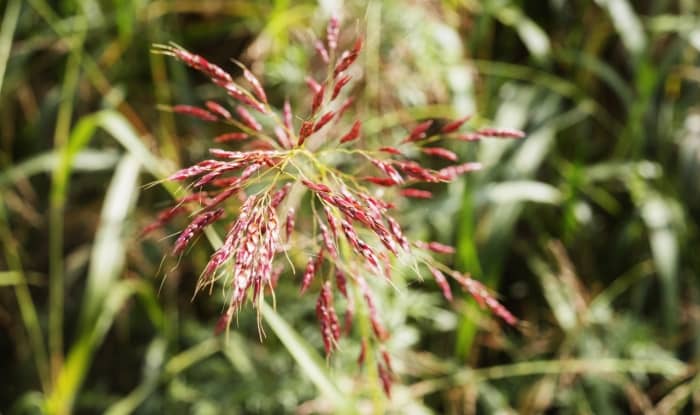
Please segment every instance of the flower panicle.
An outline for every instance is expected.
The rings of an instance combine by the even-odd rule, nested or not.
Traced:
[[[287,98],[278,111],[259,77],[237,60],[243,75],[240,81],[217,65],[175,44],[154,46],[155,52],[169,55],[206,76],[230,98],[227,104],[207,99],[202,107],[180,104],[171,109],[176,113],[226,125],[230,129],[212,139],[224,148],[211,148],[210,158],[172,173],[168,180],[187,184],[193,193],[178,200],[175,206],[160,212],[156,221],[145,228],[143,234],[151,233],[187,212],[193,217],[175,241],[172,253],[180,256],[204,229],[230,217],[236,217],[228,226],[221,246],[212,253],[197,282],[196,291],[209,290],[221,279],[227,288],[228,305],[215,327],[215,334],[224,331],[247,301],[258,308],[266,292],[272,292],[283,274],[288,249],[302,250],[307,260],[300,277],[301,294],[319,289],[316,309],[323,345],[327,356],[338,348],[341,335],[351,333],[356,306],[353,292],[358,292],[371,325],[371,338],[363,338],[363,349],[372,345],[383,349],[378,368],[383,387],[388,395],[395,375],[383,343],[389,336],[368,278],[390,279],[392,261],[407,261],[409,256],[427,268],[448,301],[454,299],[448,276],[481,304],[511,325],[518,321],[480,282],[434,261],[432,254],[446,255],[454,253],[454,248],[437,242],[410,242],[397,217],[401,199],[431,199],[434,193],[421,187],[452,181],[461,175],[480,170],[479,162],[460,162],[458,153],[446,147],[447,143],[481,140],[485,138],[520,139],[524,133],[506,128],[486,128],[465,132],[470,116],[461,117],[440,125],[433,119],[419,121],[393,135],[404,139],[391,141],[381,137],[382,146],[374,149],[364,137],[363,124],[359,117],[350,117],[355,104],[351,71],[363,48],[363,36],[358,36],[350,47],[340,52],[340,19],[333,17],[328,24],[325,38],[313,44],[330,78],[319,83],[320,75],[312,73],[305,79],[310,91],[306,101],[295,103],[295,110]],[[338,292],[346,307],[342,329],[335,308],[334,292]]]

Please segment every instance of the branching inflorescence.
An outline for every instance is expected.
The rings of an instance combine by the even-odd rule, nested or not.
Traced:
[[[273,293],[291,245],[310,255],[301,277],[300,290],[304,294],[317,279],[320,287],[316,310],[326,354],[336,349],[341,334],[350,332],[355,306],[353,292],[364,301],[373,334],[363,340],[363,357],[368,343],[380,345],[379,374],[387,394],[391,384],[391,364],[388,353],[381,344],[388,337],[366,278],[391,278],[391,261],[400,261],[419,272],[422,268],[431,274],[448,300],[453,298],[448,276],[481,304],[512,325],[517,321],[483,285],[468,275],[450,269],[433,258],[434,254],[452,254],[454,248],[435,242],[412,242],[407,239],[399,223],[390,213],[395,206],[389,200],[433,197],[430,191],[413,187],[417,184],[448,182],[463,174],[479,170],[481,165],[475,162],[457,163],[458,155],[447,149],[433,145],[440,140],[476,141],[485,138],[522,138],[523,132],[507,129],[488,128],[469,132],[462,131],[469,117],[460,118],[437,127],[432,120],[417,123],[400,139],[373,146],[362,135],[362,122],[350,115],[354,105],[350,69],[361,53],[364,40],[359,36],[349,48],[338,55],[339,21],[334,17],[328,24],[325,42],[319,40],[313,45],[327,69],[324,79],[307,78],[310,95],[308,110],[293,112],[287,100],[279,112],[270,105],[263,85],[251,71],[239,63],[246,88],[220,67],[176,45],[156,45],[155,52],[169,55],[202,73],[225,91],[234,105],[232,111],[220,103],[208,101],[201,107],[179,105],[172,108],[174,112],[228,125],[234,129],[213,139],[217,144],[241,144],[240,150],[210,149],[211,158],[176,172],[168,178],[176,182],[189,181],[196,192],[181,198],[174,207],[162,212],[155,223],[145,229],[148,233],[181,213],[191,212],[192,220],[175,242],[172,253],[178,256],[210,224],[224,219],[229,210],[238,207],[238,213],[226,232],[223,243],[213,254],[199,278],[196,290],[209,289],[222,277],[229,288],[228,305],[215,330],[219,333],[228,327],[233,317],[248,300],[257,308],[263,300],[266,289]],[[422,155],[445,160],[448,166],[438,169],[426,168],[408,155]],[[345,298],[346,311],[342,327],[334,307],[334,292]],[[294,231],[297,212],[308,214],[308,232]],[[310,195],[308,206],[301,205],[307,191]]]

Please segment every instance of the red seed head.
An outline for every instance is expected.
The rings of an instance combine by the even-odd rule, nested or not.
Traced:
[[[360,134],[361,125],[362,125],[361,121],[357,120],[353,125],[348,133],[341,137],[340,142],[341,143],[345,143],[351,141],[352,141],[358,138]]]
[[[424,199],[428,199],[432,198],[433,194],[430,191],[412,188],[405,188],[400,191],[401,195],[406,197]]]
[[[319,40],[318,40],[314,43],[314,47],[319,56],[323,62],[327,64],[329,61],[329,57],[328,52],[325,47],[323,43]]]
[[[512,129],[508,128],[484,128],[477,131],[476,134],[485,137],[506,138],[519,139],[525,137],[525,133],[519,130]]]
[[[419,141],[426,138],[426,133],[433,123],[433,120],[428,120],[418,124],[410,133],[408,137],[403,142],[410,142]]]
[[[444,125],[441,129],[441,133],[446,134],[448,134],[458,130],[462,125],[470,119],[471,119],[471,115],[458,119],[450,122]]]
[[[326,124],[332,120],[335,115],[334,111],[329,111],[321,116],[318,120],[314,126],[313,131],[314,132],[318,131],[323,128]]]
[[[240,132],[233,132],[235,133],[230,133],[222,134],[214,138],[213,142],[221,143],[233,141],[238,141],[247,139],[250,136],[246,133]]]
[[[325,84],[322,84],[314,94],[312,102],[312,109],[311,111],[312,115],[316,113],[321,106],[322,105],[325,93]]]
[[[336,50],[337,46],[339,31],[340,24],[339,20],[337,16],[332,16],[328,22],[327,31],[327,39],[328,49],[332,52]]]
[[[218,119],[215,115],[208,111],[204,109],[192,106],[186,105],[178,105],[172,108],[172,110],[177,113],[192,116],[200,119],[206,121],[217,121]]]
[[[444,148],[438,147],[424,147],[420,150],[425,154],[438,157],[452,161],[458,161],[458,156],[453,152]]]
[[[227,119],[231,119],[231,115],[229,111],[219,104],[213,101],[206,101],[205,104],[209,110],[221,116],[222,118]]]
[[[313,121],[308,120],[303,122],[299,132],[299,137],[297,145],[299,146],[303,145],[303,144],[308,136],[310,136],[313,132]]]
[[[200,234],[205,227],[219,219],[223,215],[224,211],[223,209],[217,209],[213,211],[207,211],[197,216],[182,232],[175,243],[173,250],[173,255],[178,255],[182,253],[192,239],[199,234]]]
[[[243,67],[245,80],[246,79],[251,85],[254,93],[257,98],[263,103],[267,104],[267,98],[264,89],[261,84],[257,77],[250,71],[247,68]]]
[[[336,80],[335,82],[333,91],[331,99],[335,99],[339,94],[345,85],[350,81],[351,77],[352,76],[346,75],[344,75]]]
[[[258,132],[262,131],[262,126],[245,108],[241,106],[237,106],[236,111],[240,117],[242,121],[246,126],[255,131]]]
[[[438,269],[433,267],[429,267],[430,270],[436,282],[441,289],[445,298],[449,301],[453,300],[452,292],[448,282],[444,274]]]

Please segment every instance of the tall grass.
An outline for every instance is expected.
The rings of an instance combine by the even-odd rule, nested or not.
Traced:
[[[289,305],[282,316],[266,308],[269,336],[260,344],[253,313],[243,313],[228,338],[214,338],[211,332],[224,301],[218,294],[189,301],[195,278],[211,251],[207,243],[198,243],[178,266],[162,258],[169,241],[138,239],[138,232],[178,189],[153,184],[179,166],[200,158],[214,132],[195,122],[177,120],[156,108],[211,93],[200,81],[148,51],[152,43],[175,42],[199,50],[226,66],[229,58],[267,62],[262,70],[278,99],[300,100],[309,53],[294,40],[310,38],[309,26],[320,28],[331,11],[312,2],[10,1],[1,4],[0,53],[0,342],[0,409],[3,413],[138,412],[328,412],[343,398],[362,410],[438,413],[687,413],[697,410],[698,394],[698,232],[699,118],[700,8],[692,1],[635,2],[624,0],[521,2],[506,0],[429,2],[346,2],[346,13],[367,34],[364,93],[377,104],[364,109],[370,132],[401,123],[408,115],[394,110],[396,102],[410,107],[411,116],[441,119],[476,110],[475,123],[527,129],[529,138],[521,143],[486,143],[452,148],[462,156],[477,159],[487,166],[483,173],[442,189],[433,200],[415,203],[405,212],[412,236],[457,245],[455,265],[490,285],[525,324],[518,331],[502,327],[464,297],[446,306],[436,286],[399,275],[394,288],[373,287],[393,335],[387,346],[395,357],[399,382],[389,402],[362,380],[355,363],[360,345],[346,340],[336,358],[324,363],[311,303],[299,300],[294,285],[280,285],[277,298]]]

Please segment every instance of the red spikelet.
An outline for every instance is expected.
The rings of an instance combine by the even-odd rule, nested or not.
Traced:
[[[439,147],[424,147],[420,150],[425,154],[438,157],[452,161],[457,161],[459,157],[455,153],[447,149]]]
[[[371,326],[375,336],[381,341],[388,339],[388,334],[386,330],[380,322],[377,309],[367,283],[363,277],[359,276],[356,279],[359,288],[364,298],[368,308]]]
[[[183,252],[186,247],[193,238],[202,232],[205,227],[219,219],[223,215],[224,210],[220,208],[213,211],[207,211],[197,216],[183,231],[178,238],[174,245],[173,251],[173,255],[178,255]]]
[[[181,47],[165,45],[157,45],[156,49],[158,52],[173,56],[187,65],[203,73],[211,78],[215,83],[227,83],[232,81],[231,77],[228,73],[218,66],[209,62],[204,58],[202,56],[191,53]]]
[[[374,159],[369,160],[378,168],[383,171],[383,172],[397,183],[403,183],[403,178],[395,168],[388,163],[380,160]]]
[[[462,125],[470,119],[472,119],[470,115],[450,122],[444,125],[441,129],[441,133],[446,134],[448,134],[458,130]]]
[[[233,82],[224,84],[220,84],[226,91],[229,96],[230,96],[242,104],[250,107],[261,113],[266,114],[268,111],[266,107],[260,102],[255,99],[246,91],[245,91]]]
[[[258,132],[262,131],[262,126],[245,108],[241,106],[237,106],[236,111],[245,125],[255,131]]]
[[[157,220],[142,229],[139,237],[143,237],[151,232],[165,225],[175,217],[187,210],[186,204],[193,202],[197,202],[200,204],[206,203],[208,195],[207,192],[198,192],[185,196],[177,201],[176,205],[162,211],[157,216]]]
[[[361,126],[361,121],[357,120],[353,125],[348,133],[347,133],[340,139],[340,143],[344,143],[355,140],[359,137]]]
[[[303,179],[302,182],[305,186],[312,190],[316,192],[328,193],[332,191],[331,190],[330,188],[324,184],[320,183],[316,183]]]
[[[433,195],[430,191],[412,188],[405,188],[400,191],[401,195],[406,197],[424,199],[429,199],[433,197]]]
[[[460,141],[473,142],[475,141],[479,141],[483,138],[481,136],[475,133],[464,133],[454,136],[453,138]]]
[[[274,129],[275,135],[277,139],[278,142],[282,148],[288,149],[292,148],[291,142],[289,138],[285,129],[279,126],[275,126]]]
[[[336,218],[328,207],[324,205],[324,212],[325,212],[330,229],[331,233],[333,236],[333,238],[337,240],[338,236],[338,224]]]
[[[332,120],[335,115],[334,111],[329,111],[324,114],[320,117],[314,126],[313,131],[314,132],[318,131],[323,128],[326,124]]]
[[[231,133],[221,134],[213,139],[214,142],[221,143],[233,141],[238,141],[247,139],[250,136],[246,133],[240,132],[235,132]]]
[[[452,254],[456,251],[454,247],[437,242],[433,241],[428,243],[421,241],[416,241],[415,244],[418,248],[425,249],[438,253],[445,254]]]
[[[174,173],[168,177],[168,180],[173,181],[181,181],[191,177],[196,176],[205,172],[209,172],[218,167],[222,164],[221,162],[212,160],[205,160],[197,164],[180,170]]]
[[[290,238],[294,228],[295,222],[295,209],[291,207],[288,211],[285,224],[286,238],[288,242]]]
[[[218,119],[215,115],[210,112],[206,110],[201,108],[188,105],[177,105],[172,108],[173,112],[177,113],[191,116],[206,121],[217,121]]]
[[[426,138],[426,133],[433,123],[433,120],[428,120],[418,124],[410,133],[408,137],[403,142],[412,142],[421,140]]]
[[[363,338],[361,343],[361,347],[360,352],[358,356],[357,363],[358,365],[362,365],[364,362],[366,358],[367,347],[367,343],[366,339]]]
[[[384,392],[388,398],[391,398],[392,376],[390,370],[384,365],[379,361],[377,364],[379,375],[382,385]]]
[[[337,49],[338,41],[339,29],[340,25],[339,20],[336,16],[332,16],[329,21],[327,28],[327,39],[328,49],[332,52]]]
[[[272,195],[270,205],[274,209],[276,209],[288,194],[291,188],[292,184],[288,182],[279,189]]]
[[[213,101],[206,101],[205,104],[208,109],[213,112],[221,116],[222,118],[227,119],[231,119],[231,115],[229,111],[219,104]]]
[[[350,75],[344,75],[336,80],[334,86],[332,95],[331,100],[335,99],[339,94],[345,85],[350,81],[351,77]]]
[[[431,266],[429,268],[436,282],[443,292],[443,296],[449,301],[453,301],[453,297],[451,289],[447,280],[444,274],[438,269]]]
[[[466,274],[460,274],[456,272],[452,275],[475,300],[481,307],[487,307],[496,315],[502,319],[507,323],[514,326],[519,320],[509,312],[488,290],[485,286],[478,281],[472,279],[470,275]]]
[[[283,122],[285,127],[289,133],[292,133],[294,129],[293,126],[292,119],[292,112],[291,105],[288,99],[286,99],[284,103],[283,110]]]
[[[305,293],[311,283],[316,272],[320,266],[323,260],[323,249],[320,249],[316,257],[317,258],[310,258],[308,262],[304,273],[302,277],[302,281],[300,290],[301,294]]]
[[[399,184],[395,179],[386,177],[380,177],[366,176],[368,177],[363,177],[362,180],[370,182],[376,184],[380,186],[389,187]]]
[[[455,179],[459,175],[467,173],[481,170],[482,166],[481,163],[475,162],[468,162],[459,165],[449,166],[442,169],[438,171],[441,178],[448,181]]]
[[[338,320],[337,315],[333,306],[333,301],[330,282],[326,281],[323,286],[319,295],[316,308],[317,317],[319,321],[324,346],[327,357],[335,349],[337,348],[337,343],[340,337],[340,326]]]
[[[305,77],[305,81],[307,85],[313,94],[319,93],[317,92],[320,91],[322,87],[316,80],[309,76]]]
[[[334,78],[337,78],[339,74],[346,70],[358,57],[363,45],[363,37],[359,36],[356,40],[354,45],[352,49],[348,51],[342,53],[340,59],[334,70]]]
[[[386,146],[388,147],[382,147],[378,149],[381,151],[389,154],[398,155],[403,155],[401,152],[401,151],[394,147],[390,147]]]
[[[331,258],[336,259],[338,258],[338,254],[336,246],[334,241],[331,237],[329,233],[328,229],[322,222],[319,226],[321,230],[323,242],[326,249],[330,253]]]
[[[313,122],[308,120],[303,122],[299,132],[299,137],[297,145],[300,146],[305,142],[306,138],[312,134],[313,130]]]
[[[392,217],[387,215],[386,219],[389,224],[389,228],[394,238],[405,251],[410,250],[410,245],[407,238],[404,236],[400,226],[396,220]]]
[[[214,330],[214,335],[217,336],[226,330],[229,326],[234,312],[234,308],[228,307],[226,311],[218,320]]]
[[[243,73],[245,78],[248,82],[252,86],[253,92],[257,98],[261,101],[266,104],[268,103],[266,95],[264,89],[261,84],[257,77],[250,71],[246,68],[241,65],[243,68]]]
[[[322,84],[314,94],[312,104],[312,115],[316,113],[321,106],[324,98],[325,92],[325,84]]]
[[[525,137],[525,133],[519,130],[512,129],[508,128],[484,128],[477,131],[476,134],[485,137],[505,138],[518,139]]]
[[[329,61],[329,56],[327,51],[324,45],[321,41],[317,40],[314,44],[314,47],[317,52],[321,58],[322,61],[327,64]]]

